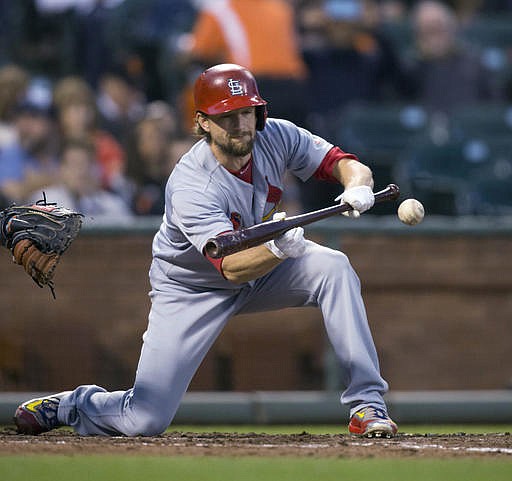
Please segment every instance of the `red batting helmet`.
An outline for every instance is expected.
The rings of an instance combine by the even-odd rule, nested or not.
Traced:
[[[195,82],[194,91],[195,109],[208,115],[215,115],[246,107],[255,106],[257,119],[256,129],[260,130],[264,128],[266,117],[266,101],[260,97],[255,78],[246,68],[235,64],[219,64],[204,71]]]

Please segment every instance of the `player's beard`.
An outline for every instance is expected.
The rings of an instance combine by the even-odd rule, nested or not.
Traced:
[[[246,132],[234,138],[229,135],[224,141],[220,142],[217,140],[212,140],[215,145],[225,154],[229,156],[236,157],[241,157],[251,153],[253,148],[255,139],[255,135],[250,132]]]

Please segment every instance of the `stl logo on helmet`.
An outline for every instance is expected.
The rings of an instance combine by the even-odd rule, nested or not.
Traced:
[[[227,84],[230,90],[231,95],[234,96],[239,95],[243,95],[244,93],[244,89],[242,85],[239,80],[234,79],[230,78],[229,80],[228,78]]]

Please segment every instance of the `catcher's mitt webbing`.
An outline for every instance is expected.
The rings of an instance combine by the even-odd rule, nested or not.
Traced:
[[[46,254],[41,252],[34,244],[33,242],[27,239],[23,239],[17,242],[13,249],[13,261],[23,266],[25,270],[34,280],[40,287],[48,284],[53,293],[53,284],[52,280],[55,269],[60,259],[60,255],[55,253]]]
[[[45,198],[33,205],[12,206],[0,211],[0,243],[12,251],[14,262],[23,266],[25,270],[40,287],[48,285],[55,298],[53,279],[55,270],[61,256],[77,236],[82,224],[82,214],[57,206],[53,203],[47,203]]]

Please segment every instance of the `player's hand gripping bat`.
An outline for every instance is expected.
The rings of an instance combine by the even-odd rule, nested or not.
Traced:
[[[350,204],[342,203],[333,206],[303,214],[290,217],[280,220],[273,220],[258,224],[253,226],[222,234],[208,240],[205,246],[205,250],[208,255],[213,258],[220,258],[261,244],[279,236],[288,230],[293,228],[310,224],[328,217],[352,210]],[[374,194],[375,198],[375,203],[387,201],[397,200],[400,192],[398,186],[394,184],[389,184],[386,188]]]

